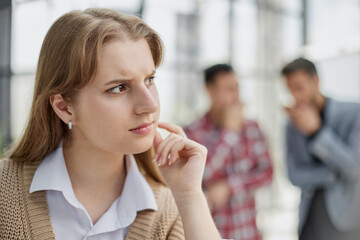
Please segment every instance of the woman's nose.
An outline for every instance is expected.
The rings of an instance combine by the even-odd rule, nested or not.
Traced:
[[[151,90],[145,86],[138,90],[140,91],[136,94],[137,96],[136,95],[137,102],[136,100],[135,110],[136,114],[148,114],[156,112],[159,106],[158,95],[158,94],[156,89]]]

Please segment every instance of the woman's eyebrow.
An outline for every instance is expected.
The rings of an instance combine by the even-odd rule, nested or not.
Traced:
[[[129,83],[133,80],[126,78],[128,79],[124,78],[126,79],[117,79],[110,81],[105,84],[105,86],[109,85],[122,84],[127,83]],[[156,74],[156,70],[154,70],[146,77],[150,77]]]
[[[106,83],[105,86],[118,84],[122,84],[131,82],[131,80],[129,79],[117,79],[113,80],[109,82]]]

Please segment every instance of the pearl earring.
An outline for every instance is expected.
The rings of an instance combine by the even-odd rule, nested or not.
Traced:
[[[73,129],[72,128],[72,124],[71,119],[68,124],[69,130]]]

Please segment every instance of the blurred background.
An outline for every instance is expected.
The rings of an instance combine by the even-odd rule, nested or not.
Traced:
[[[0,156],[9,144],[19,138],[26,123],[31,103],[37,61],[42,42],[47,31],[53,22],[61,15],[73,9],[85,9],[91,7],[104,7],[140,16],[160,34],[165,46],[165,59],[157,74],[157,84],[162,105],[161,120],[173,122],[184,126],[201,116],[207,110],[209,102],[204,88],[202,71],[205,67],[217,63],[231,63],[238,75],[241,97],[245,104],[245,117],[258,121],[268,140],[275,169],[275,175],[272,185],[257,192],[258,225],[266,240],[297,240],[297,215],[299,199],[299,191],[288,182],[284,162],[283,145],[283,128],[287,119],[282,106],[291,105],[291,99],[281,76],[280,71],[284,64],[301,55],[317,63],[323,94],[345,101],[360,101],[360,0],[179,0],[175,1],[161,0],[75,0],[0,0]]]

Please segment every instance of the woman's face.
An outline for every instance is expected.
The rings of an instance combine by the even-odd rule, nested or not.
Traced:
[[[74,107],[75,125],[72,131],[72,135],[88,142],[93,146],[112,153],[131,154],[140,153],[147,150],[152,146],[154,137],[158,123],[159,113],[159,98],[157,89],[154,83],[155,67],[151,52],[146,40],[142,39],[137,41],[129,40],[114,40],[107,43],[103,46],[96,75],[90,83],[80,90],[76,105]]]

